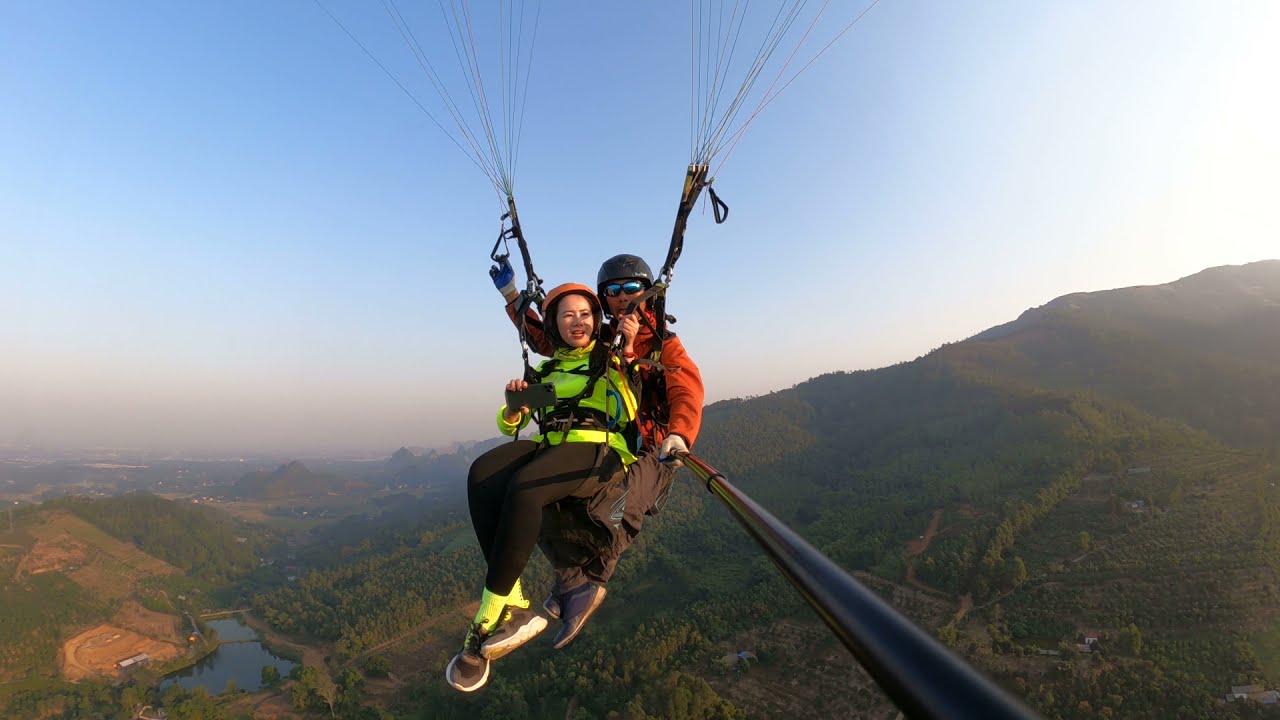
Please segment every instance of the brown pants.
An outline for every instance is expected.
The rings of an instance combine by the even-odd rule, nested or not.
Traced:
[[[624,472],[619,472],[602,485],[584,487],[584,491],[545,508],[538,545],[554,568],[556,583],[561,591],[570,590],[590,581],[603,584],[611,577],[622,554],[641,530],[645,516],[657,514],[665,503],[675,477],[675,469],[657,461],[655,453],[645,453]]]

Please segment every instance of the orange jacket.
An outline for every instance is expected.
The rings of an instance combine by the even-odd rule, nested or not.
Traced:
[[[665,372],[648,364],[640,364],[637,369],[642,382],[639,412],[639,427],[644,447],[655,451],[667,434],[679,434],[692,449],[700,428],[704,398],[704,388],[699,368],[687,354],[682,343],[675,334],[668,332],[657,359],[665,368]],[[543,318],[531,307],[526,314],[526,329],[530,348],[542,355],[550,356],[555,349],[544,333]],[[643,309],[650,323],[643,323],[632,346],[638,359],[651,358],[656,339],[649,325],[656,324],[653,313]],[[516,316],[516,300],[506,304],[507,315],[519,327],[520,322]],[[611,325],[602,328],[600,342],[611,342],[615,328]],[[665,394],[659,391],[658,376],[665,380]]]

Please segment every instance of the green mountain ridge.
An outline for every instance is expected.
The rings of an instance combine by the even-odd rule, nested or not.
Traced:
[[[1166,285],[1067,295],[1026,313],[1014,321],[935,351],[947,360],[972,371],[1049,388],[1086,390],[1129,403],[1154,415],[1176,419],[1207,432],[1229,444],[1252,447],[1274,445],[1280,437],[1280,259],[1240,266],[1214,268]]]
[[[1167,284],[1068,294],[1026,311],[1016,319],[973,336],[970,340],[992,340],[1009,335],[1052,316],[1083,318],[1116,326],[1156,325],[1159,334],[1181,338],[1190,347],[1199,347],[1206,339],[1228,344],[1233,353],[1245,352],[1256,357],[1268,357],[1273,363],[1280,348],[1280,336],[1264,330],[1280,328],[1280,260],[1265,260],[1240,266],[1222,266],[1208,269]],[[1258,332],[1237,333],[1241,321],[1262,321],[1267,326],[1257,328]]]

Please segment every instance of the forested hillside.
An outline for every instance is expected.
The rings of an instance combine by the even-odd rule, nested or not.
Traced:
[[[1166,285],[1068,295],[1025,313],[1019,319],[938,351],[940,359],[976,372],[1046,387],[1084,389],[1128,402],[1152,414],[1182,420],[1233,445],[1257,447],[1275,446],[1280,435],[1280,261],[1264,261],[1240,267],[1214,268]]]
[[[47,507],[66,509],[92,523],[117,539],[135,545],[143,551],[167,561],[189,572],[192,576],[213,581],[224,581],[253,570],[263,549],[271,542],[269,533],[220,513],[199,506],[172,501],[147,493],[129,493],[121,496],[98,499],[70,497],[46,503]]]
[[[1026,558],[1029,576],[1020,591],[1001,598],[990,609],[984,640],[1018,683],[1034,693],[1033,704],[1048,708],[1089,703],[1096,711],[1108,706],[1120,717],[1217,717],[1222,711],[1217,701],[1233,684],[1272,687],[1280,678],[1280,590],[1276,573],[1280,568],[1280,471],[1250,455],[1230,452],[1182,452],[1145,458],[1141,471],[1114,477],[1095,476],[1014,546]],[[1074,639],[1090,632],[1100,636],[1091,653],[1076,652]],[[1064,654],[1056,659],[1035,654],[1060,647]],[[1034,679],[1044,674],[1054,681],[1041,685]]]

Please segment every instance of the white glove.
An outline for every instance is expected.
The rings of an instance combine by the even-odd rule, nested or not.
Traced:
[[[658,457],[659,462],[670,465],[677,468],[681,467],[683,463],[677,453],[688,453],[688,448],[687,444],[681,436],[675,434],[671,434],[666,436],[661,445],[659,450]]]

